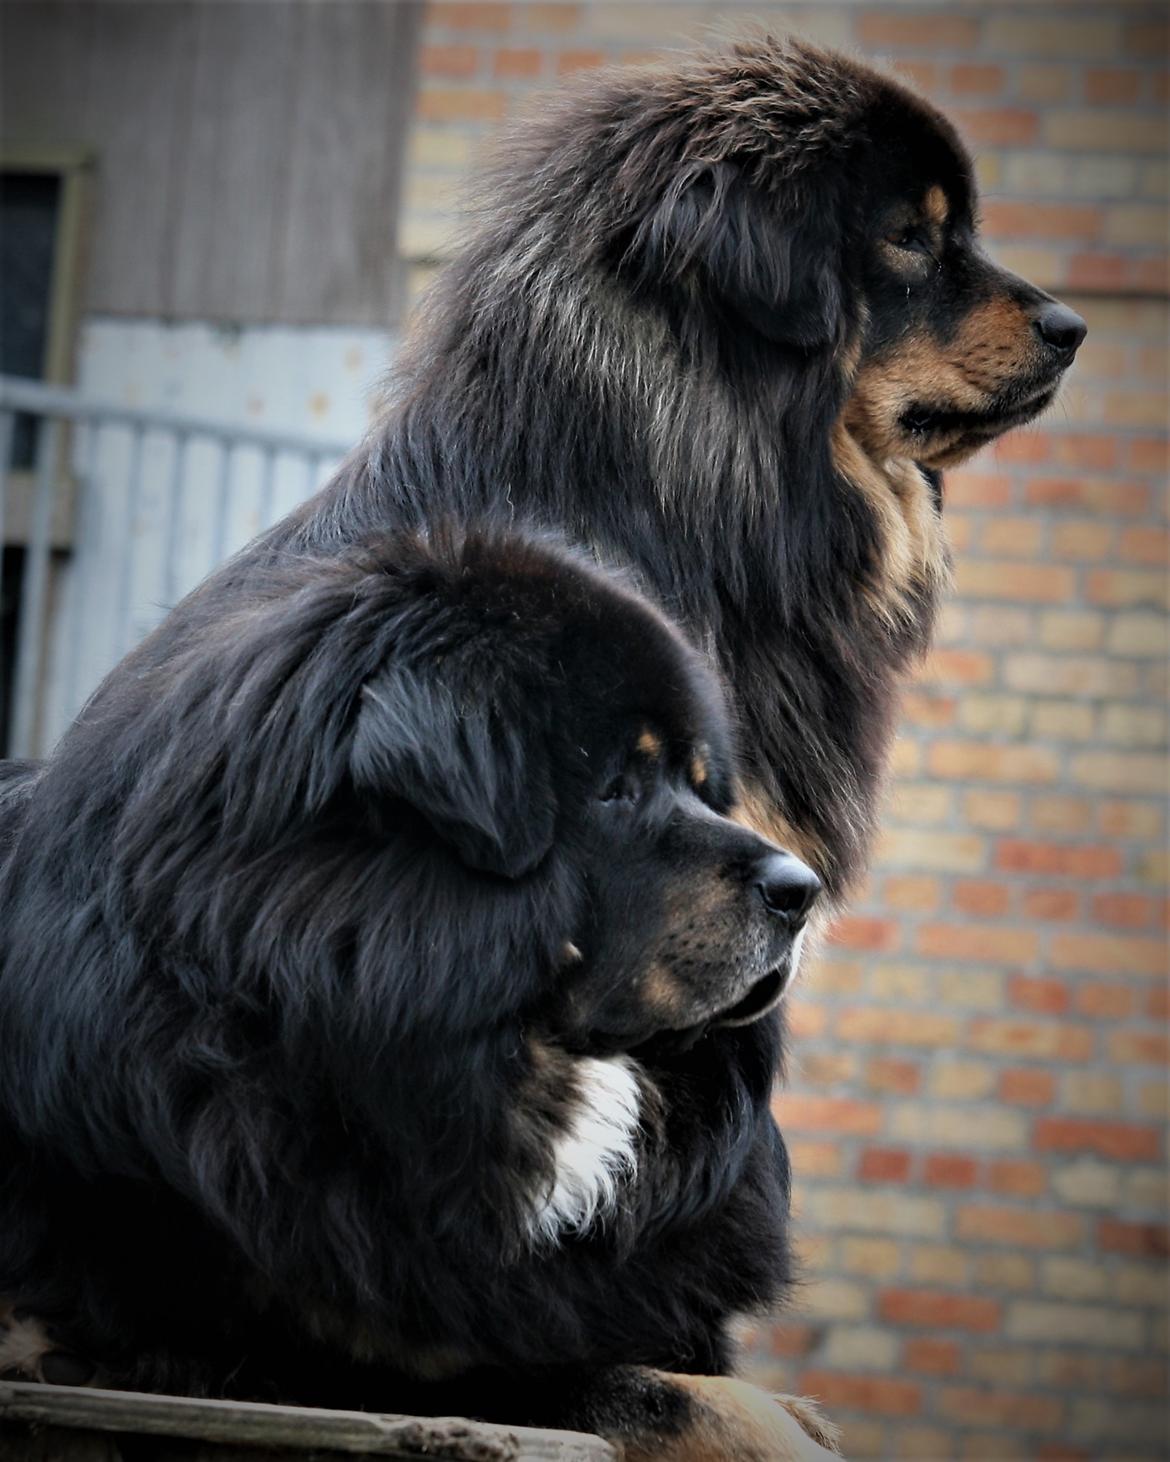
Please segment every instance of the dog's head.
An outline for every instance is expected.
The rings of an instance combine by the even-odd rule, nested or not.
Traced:
[[[635,289],[652,315],[668,320],[684,350],[696,353],[712,324],[721,330],[723,369],[734,372],[736,352],[789,369],[825,410],[839,414],[873,461],[904,458],[932,468],[952,464],[1048,405],[1086,330],[1075,312],[990,260],[980,248],[973,166],[953,127],[936,109],[893,79],[841,54],[761,37],[665,70],[617,70],[581,82],[579,92],[533,132],[517,204],[533,210],[522,235],[527,248],[543,235],[537,217],[558,196],[587,211],[594,262]]]
[[[527,888],[538,903],[563,909],[560,926],[542,922],[539,938],[554,936],[549,982],[536,993],[528,1013],[565,1043],[592,1050],[630,1048],[664,1030],[683,1032],[759,1018],[778,1001],[798,961],[804,923],[820,885],[806,865],[730,819],[734,784],[731,737],[722,698],[710,671],[673,626],[634,591],[563,549],[512,534],[418,544],[409,635],[401,632],[384,665],[363,684],[349,762],[359,803],[374,827],[389,831],[408,808],[444,846],[476,899]]]

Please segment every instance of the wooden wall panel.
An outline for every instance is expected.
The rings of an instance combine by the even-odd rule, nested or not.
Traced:
[[[394,240],[402,155],[411,106],[418,0],[232,0],[91,0],[87,5],[49,0],[8,0],[0,6],[0,137],[9,142],[50,142],[91,148],[97,164],[89,266],[83,307],[94,312],[259,323],[268,322],[387,325],[397,317],[399,272]]]

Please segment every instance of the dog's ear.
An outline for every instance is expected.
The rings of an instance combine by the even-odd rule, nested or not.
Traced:
[[[782,213],[779,202],[751,186],[732,163],[707,164],[680,179],[644,225],[639,242],[644,268],[671,278],[697,277],[697,282],[756,331],[777,342],[809,351],[836,344],[840,331],[843,302],[835,207],[825,197]]]
[[[513,879],[527,874],[545,857],[553,842],[556,811],[548,753],[547,705],[542,695],[525,695],[520,686],[499,675],[494,681],[438,662],[417,668],[391,665],[365,684],[350,754],[351,773],[358,791],[403,800],[417,810],[469,866]]]

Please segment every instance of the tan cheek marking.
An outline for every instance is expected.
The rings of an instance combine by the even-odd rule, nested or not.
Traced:
[[[665,965],[656,962],[651,966],[642,979],[641,986],[642,997],[651,1010],[671,1014],[681,1006],[681,992],[674,977]]]
[[[941,228],[946,223],[949,211],[947,199],[944,190],[936,184],[928,190],[924,200],[924,211],[931,222]]]
[[[885,455],[872,456],[850,432],[846,424],[839,422],[833,432],[832,451],[835,469],[861,492],[871,508],[882,545],[879,581],[867,591],[873,607],[887,619],[895,619],[909,610],[907,595],[917,587],[943,585],[949,571],[944,529],[933,503],[930,488],[914,463]]]
[[[649,757],[656,759],[662,754],[662,742],[656,734],[648,728],[643,730],[636,744],[639,751]]]

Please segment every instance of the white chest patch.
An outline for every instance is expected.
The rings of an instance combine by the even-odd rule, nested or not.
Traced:
[[[564,1233],[580,1233],[616,1208],[622,1184],[633,1178],[637,1167],[636,1140],[639,1123],[641,1096],[636,1064],[624,1055],[608,1058],[580,1057],[573,1065],[576,1101],[565,1130],[556,1137],[553,1150],[554,1178],[551,1188],[539,1196],[530,1220],[534,1237],[555,1243]]]

